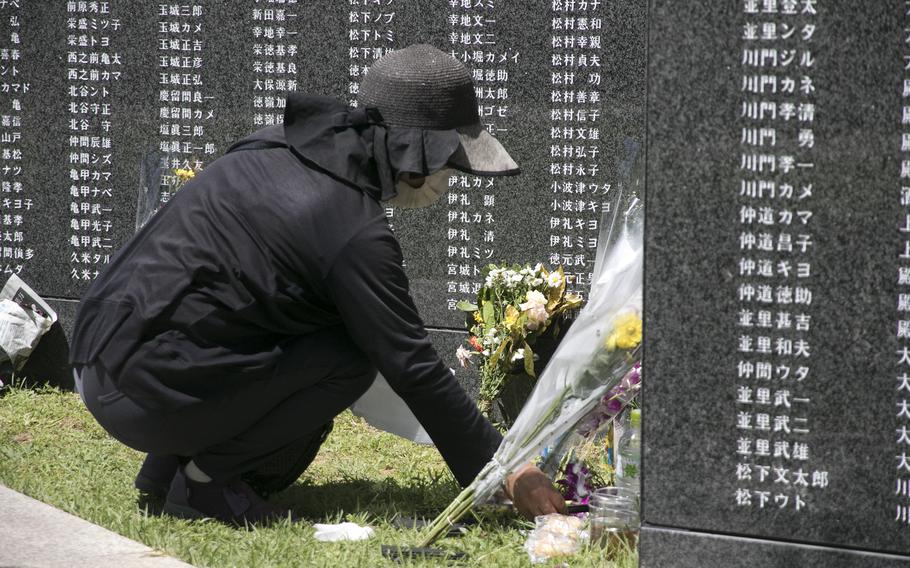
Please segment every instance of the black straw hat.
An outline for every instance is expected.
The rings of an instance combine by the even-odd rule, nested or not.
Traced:
[[[448,159],[448,166],[473,174],[491,176],[519,174],[519,167],[502,146],[481,124],[477,111],[477,102],[470,72],[463,64],[453,57],[429,45],[421,44],[388,53],[370,67],[359,88],[358,101],[361,106],[378,108],[385,123],[392,127],[417,128],[427,130],[455,130],[460,138],[460,145]]]

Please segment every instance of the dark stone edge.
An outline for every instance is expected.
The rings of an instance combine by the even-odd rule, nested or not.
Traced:
[[[670,527],[663,527],[644,524],[641,529],[640,568],[727,568],[764,566],[809,568],[817,566],[827,568],[851,568],[859,566],[866,568],[893,568],[910,566],[910,556],[855,549],[830,547],[816,544],[764,539],[745,536],[702,532]]]

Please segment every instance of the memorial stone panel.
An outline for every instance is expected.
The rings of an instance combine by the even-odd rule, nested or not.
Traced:
[[[390,50],[419,42],[430,43],[464,61],[475,77],[481,121],[507,147],[524,169],[521,177],[492,179],[455,174],[441,203],[424,211],[387,210],[402,243],[414,297],[429,326],[462,329],[463,318],[453,307],[458,300],[473,297],[481,282],[480,272],[488,262],[541,262],[564,265],[576,289],[584,293],[590,278],[601,214],[609,204],[619,165],[643,147],[645,2],[458,0],[351,0],[347,2],[286,0],[134,0],[19,2],[0,5],[2,87],[0,91],[2,158],[0,267],[7,273],[18,273],[46,298],[77,299],[117,250],[173,192],[175,168],[203,168],[249,131],[281,122],[285,95],[292,91],[333,96],[355,103],[358,83],[371,63]]]
[[[414,296],[421,311],[434,325],[461,327],[464,317],[453,309],[459,299],[474,297],[481,282],[480,271],[491,262],[543,262],[551,266],[561,264],[573,280],[575,289],[583,293],[590,283],[601,215],[611,202],[610,188],[617,185],[621,163],[631,162],[643,145],[645,2],[637,0],[632,2],[447,2],[453,8],[435,18],[447,26],[436,45],[455,54],[474,70],[481,119],[521,164],[523,174],[513,178],[484,178],[454,175],[442,205],[421,211],[393,211],[393,222],[402,239]]]
[[[680,538],[690,543],[700,532],[670,537],[660,527],[703,532],[707,546],[712,532],[871,552],[910,555],[910,435],[910,378],[910,301],[910,216],[910,101],[907,1],[860,3],[836,0],[790,0],[692,4],[654,0],[650,17],[645,293],[647,370],[644,430],[643,565],[660,566]],[[811,551],[754,545],[742,539],[739,566],[770,559],[814,557]]]
[[[217,158],[233,141],[255,129],[281,120],[285,93],[300,89],[299,79],[304,76],[313,91],[326,92],[338,70],[317,66],[302,74],[298,66],[301,53],[316,53],[322,44],[300,30],[315,11],[290,0],[272,2],[196,0],[192,2],[148,2],[137,0],[115,0],[98,2],[7,3],[5,23],[22,31],[9,32],[18,47],[9,52],[27,91],[17,100],[14,86],[4,90],[4,105],[10,110],[9,133],[19,141],[22,166],[4,174],[16,178],[3,186],[4,202],[7,247],[1,248],[6,272],[18,272],[44,296],[77,299],[118,248],[168,198],[175,181],[173,169],[201,167]],[[326,3],[319,16],[343,15],[338,3]],[[343,39],[328,26],[322,38]]]

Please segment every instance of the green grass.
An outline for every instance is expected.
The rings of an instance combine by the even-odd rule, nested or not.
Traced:
[[[197,566],[219,567],[302,566],[341,568],[388,566],[476,566],[511,567],[532,566],[522,547],[529,524],[507,513],[490,511],[478,513],[479,522],[463,537],[444,539],[437,545],[448,550],[466,552],[467,559],[454,564],[428,559],[397,564],[380,556],[380,544],[414,546],[420,539],[416,530],[398,528],[393,522],[396,515],[431,518],[457,494],[459,488],[434,448],[421,446],[378,431],[347,412],[336,419],[335,429],[309,469],[294,486],[272,499],[287,504],[306,519],[294,525],[288,522],[267,528],[237,529],[212,521],[186,521],[155,515],[138,505],[132,481],[143,456],[112,439],[95,422],[75,394],[49,389],[35,391],[14,388],[0,399],[0,483]],[[324,543],[314,540],[312,523],[348,520],[373,527],[376,534],[366,542]],[[637,565],[637,554],[627,553],[613,563],[607,560],[607,551],[593,546],[570,558],[545,564],[551,566],[632,568]]]

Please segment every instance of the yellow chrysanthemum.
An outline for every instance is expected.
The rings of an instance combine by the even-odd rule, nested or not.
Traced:
[[[480,313],[480,311],[476,311],[474,312],[473,313],[473,319],[474,319],[476,323],[483,323],[483,319]]]
[[[520,313],[513,305],[508,305],[506,309],[505,317],[503,323],[510,333],[520,331],[518,324]]]
[[[607,338],[605,343],[607,350],[611,351],[617,349],[630,350],[638,346],[642,339],[642,320],[635,314],[630,313],[619,316],[614,323],[614,330]]]
[[[197,171],[190,169],[175,169],[174,173],[180,180],[180,181],[185,183],[195,177]]]

